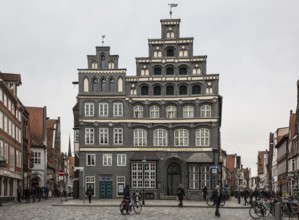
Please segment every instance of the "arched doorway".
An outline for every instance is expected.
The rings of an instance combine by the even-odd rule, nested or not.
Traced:
[[[167,195],[176,195],[177,193],[177,188],[178,186],[181,182],[182,172],[181,167],[178,163],[174,162],[170,164],[167,169]]]

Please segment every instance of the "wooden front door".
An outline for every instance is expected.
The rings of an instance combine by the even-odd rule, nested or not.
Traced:
[[[176,163],[173,163],[169,165],[167,171],[167,195],[177,195],[177,190],[178,186],[181,182],[182,181],[181,179],[182,173],[180,165]]]

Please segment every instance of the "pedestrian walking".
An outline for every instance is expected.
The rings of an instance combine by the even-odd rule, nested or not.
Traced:
[[[246,187],[244,190],[244,205],[250,204],[249,203],[247,200],[249,196],[249,194],[250,194],[248,189]]]
[[[36,191],[37,195],[38,202],[40,202],[42,194],[42,190],[41,187],[37,187]]]
[[[94,193],[94,191],[91,185],[89,185],[87,191],[86,190],[86,195],[87,195],[89,199],[89,203],[91,203],[91,198]]]
[[[48,198],[49,192],[49,188],[47,186],[44,188],[45,196],[46,201]]]
[[[17,194],[18,202],[21,203],[21,197],[22,191],[21,186],[18,186],[17,190]]]
[[[30,203],[30,191],[27,187],[25,190],[25,193],[26,203]]]
[[[203,200],[206,201],[207,200],[206,196],[207,198],[207,188],[205,185],[204,188],[202,190]]]
[[[185,194],[185,190],[184,192],[183,186],[181,183],[178,187],[177,191],[177,195],[179,202],[178,207],[182,208],[183,206],[183,201]]]
[[[36,193],[37,195],[36,190],[36,189],[34,186],[31,191],[32,199],[33,201],[31,202],[35,203]]]
[[[216,207],[215,214],[215,216],[220,217],[219,206],[220,208],[220,203],[222,199],[222,195],[219,185],[216,185],[216,186],[211,198],[213,200]]]

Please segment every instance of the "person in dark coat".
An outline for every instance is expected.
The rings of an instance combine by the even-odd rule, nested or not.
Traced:
[[[131,196],[130,198],[130,188],[129,184],[127,184],[124,189],[123,192],[123,202],[125,202],[125,204],[124,208],[126,209],[126,213],[129,214],[129,207],[130,209],[129,205],[131,201],[130,200]]]
[[[219,209],[222,198],[222,193],[220,189],[219,185],[216,186],[211,198],[213,200],[216,207],[215,214],[215,216],[220,217],[220,214]]]
[[[21,197],[22,191],[21,186],[18,186],[17,191],[18,202],[21,203]]]
[[[206,195],[207,197],[207,188],[205,185],[203,189],[202,188],[203,200],[206,201],[207,200]]]
[[[91,203],[91,198],[94,193],[94,191],[91,185],[89,185],[87,191],[86,190],[86,195],[87,195],[89,199],[89,203]]]
[[[34,186],[31,191],[31,192],[33,203],[35,202],[36,194],[37,194],[36,189]]]
[[[184,192],[183,186],[181,183],[178,187],[177,191],[177,195],[179,202],[178,207],[181,207],[182,209],[183,205],[183,201],[185,194],[185,190]]]
[[[246,187],[244,190],[244,205],[250,204],[249,203],[247,200],[250,195],[249,191]]]

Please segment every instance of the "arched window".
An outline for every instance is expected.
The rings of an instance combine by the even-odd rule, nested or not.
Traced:
[[[179,94],[182,95],[187,95],[187,86],[183,86],[185,85],[179,87]]]
[[[168,106],[166,109],[166,118],[176,118],[176,107],[174,106]]]
[[[135,105],[137,106],[134,106],[133,111],[133,117],[136,118],[143,118],[143,106],[139,105]]]
[[[179,70],[179,75],[187,75],[187,68],[185,67],[180,67]]]
[[[155,86],[154,89],[154,95],[161,95],[161,87],[159,86]]]
[[[83,90],[84,92],[88,92],[89,90],[89,82],[87,77],[85,77],[83,81]]]
[[[166,38],[174,38],[174,32],[172,31],[168,31],[166,34]]]
[[[203,105],[202,107],[201,105],[200,111],[201,117],[206,118],[210,118],[211,116],[211,106],[209,105]]]
[[[174,55],[174,49],[170,48],[171,49],[167,49],[166,54],[167,57],[173,57]]]
[[[146,146],[147,144],[147,131],[144,129],[135,129],[134,132],[134,146]]]
[[[188,106],[190,105],[186,106],[183,108],[183,118],[194,118],[194,107],[192,106]]]
[[[108,64],[108,68],[110,69],[114,69],[115,66],[113,61],[110,61]]]
[[[198,85],[194,85],[192,88],[192,94],[201,94],[201,87]]]
[[[154,129],[153,136],[153,142],[154,146],[167,146],[168,144],[167,130],[163,129],[156,129],[155,131]]]
[[[162,71],[160,67],[155,67],[154,70],[154,75],[161,75],[162,73]]]
[[[149,75],[149,71],[146,66],[143,66],[142,70],[141,68],[141,73],[142,77],[144,75]]]
[[[197,64],[193,69],[192,72],[192,74],[201,74],[201,70],[198,66]]]
[[[101,81],[101,89],[100,87],[101,92],[105,92],[106,90],[106,81],[104,77]]]
[[[123,80],[124,79],[120,78],[118,80],[118,92],[123,92]]]
[[[98,67],[97,62],[93,61],[91,64],[91,68],[93,69],[97,69]]]
[[[167,86],[166,89],[166,95],[174,95],[174,87],[170,85],[171,86]]]
[[[114,78],[111,78],[109,82],[109,92],[114,92],[115,90]]]
[[[159,50],[155,50],[154,53],[154,57],[162,57],[162,52]]]
[[[93,92],[97,92],[98,81],[95,77],[92,82],[92,90]]]
[[[142,86],[141,89],[141,95],[149,95],[149,91],[148,86]]]
[[[174,68],[172,67],[168,67],[166,70],[166,75],[174,75]]]
[[[160,116],[160,110],[159,106],[151,106],[150,109],[150,118],[159,118]]]
[[[106,68],[105,57],[103,54],[101,57],[101,68],[104,69]]]
[[[210,144],[210,130],[205,128],[201,128],[197,130],[196,131],[196,146],[209,146]]]
[[[174,135],[174,145],[177,146],[188,146],[189,144],[189,131],[186,129],[177,129],[179,130],[175,130]]]

